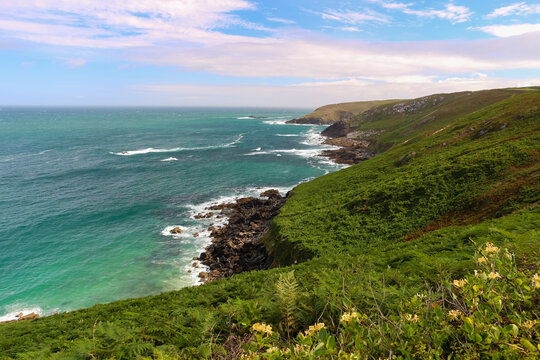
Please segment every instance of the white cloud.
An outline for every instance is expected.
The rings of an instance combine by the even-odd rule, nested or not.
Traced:
[[[274,22],[276,22],[286,24],[293,24],[297,23],[295,21],[281,18],[272,17],[268,17],[267,20]]]
[[[508,39],[489,39],[470,41],[445,41],[385,42],[374,43],[355,40],[338,40],[334,38],[325,38],[321,34],[307,33],[302,35],[279,38],[273,42],[261,43],[229,43],[201,48],[179,47],[160,47],[159,51],[152,47],[129,50],[125,55],[133,61],[168,66],[178,66],[188,70],[205,71],[222,75],[246,77],[287,77],[323,79],[372,78],[388,76],[405,76],[413,74],[436,75],[469,72],[483,72],[502,69],[540,68],[540,49],[537,45],[538,37],[533,34],[525,34],[518,38]]]
[[[473,13],[468,7],[456,5],[452,2],[445,4],[444,9],[437,10],[431,8],[419,10],[412,8],[413,3],[393,3],[383,2],[379,4],[388,9],[401,11],[406,14],[420,17],[437,18],[448,20],[455,24],[469,21]]]
[[[494,11],[486,16],[490,18],[502,16],[518,15],[522,16],[536,14],[540,13],[540,4],[533,4],[529,5],[524,2],[514,4],[507,6],[502,7],[492,10]]]
[[[340,28],[342,31],[353,32],[359,32],[363,30],[361,30],[357,27],[353,26],[344,26]]]
[[[366,10],[362,12],[349,10],[345,11],[333,10],[327,10],[319,14],[324,19],[338,21],[343,23],[350,24],[360,24],[371,21],[374,22],[388,23],[389,21],[388,17],[384,15],[371,10]]]
[[[67,67],[72,68],[76,68],[85,66],[87,64],[88,60],[80,58],[71,58],[64,60],[64,63]]]
[[[0,3],[0,32],[5,36],[31,41],[67,46],[98,47],[106,48],[111,47],[140,46],[155,44],[161,42],[183,40],[204,43],[230,41],[237,41],[242,36],[233,36],[220,33],[216,29],[232,26],[240,26],[257,30],[268,31],[264,27],[244,21],[231,13],[235,11],[256,9],[253,4],[245,0],[163,0],[159,1],[145,0],[20,0]]]
[[[408,8],[413,5],[415,4],[411,3],[389,3],[385,2],[380,5],[384,7],[384,8],[398,10],[403,10]]]
[[[520,35],[533,32],[540,32],[540,23],[535,24],[524,24],[502,25],[493,25],[475,28],[474,28],[493,35],[499,37],[508,37]],[[540,33],[538,35],[540,38]]]

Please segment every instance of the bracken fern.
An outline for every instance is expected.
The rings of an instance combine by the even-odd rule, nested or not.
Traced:
[[[283,330],[288,334],[296,330],[298,325],[297,318],[298,297],[299,297],[298,291],[299,285],[295,278],[294,270],[280,275],[278,280],[275,284],[277,300],[281,311],[283,323]]]

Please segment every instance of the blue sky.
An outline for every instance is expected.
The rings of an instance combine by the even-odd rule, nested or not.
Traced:
[[[515,86],[540,85],[540,1],[402,1],[368,0],[349,1],[303,0],[298,1],[204,0],[19,0],[0,3],[0,105],[108,105],[251,106],[310,107],[336,102],[391,98],[409,98],[433,93]]]

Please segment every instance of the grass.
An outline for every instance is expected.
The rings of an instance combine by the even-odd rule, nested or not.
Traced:
[[[311,113],[304,116],[301,118],[314,118],[322,120],[325,123],[332,123],[341,120],[349,120],[349,117],[353,117],[358,115],[365,111],[377,106],[396,102],[397,100],[380,100],[378,101],[372,101],[352,102],[326,105],[318,108]]]

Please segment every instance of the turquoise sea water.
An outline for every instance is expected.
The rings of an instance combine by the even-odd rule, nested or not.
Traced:
[[[211,202],[231,199],[237,196],[256,195],[266,188],[278,188],[285,191],[302,181],[340,169],[326,159],[317,156],[321,149],[318,126],[284,125],[285,121],[308,111],[250,109],[112,108],[2,108],[0,114],[0,319],[10,319],[20,311],[37,311],[43,314],[70,310],[119,299],[148,295],[195,284],[197,280],[196,272],[188,273],[194,258],[208,243],[207,232],[196,238],[191,234],[204,231],[213,220],[196,220],[192,217]],[[181,236],[169,236],[167,229],[178,224],[185,230]],[[269,119],[251,119],[249,115],[265,116]]]

